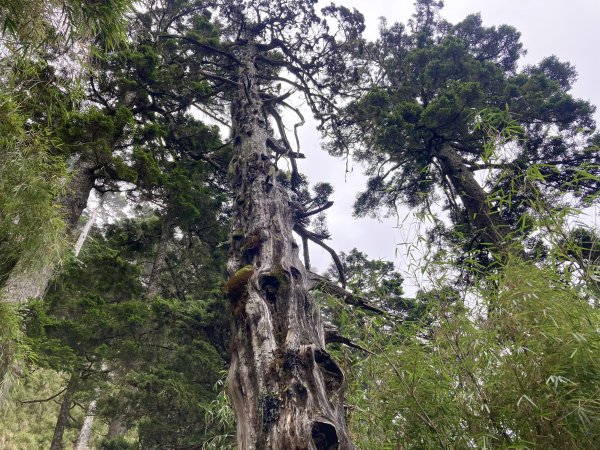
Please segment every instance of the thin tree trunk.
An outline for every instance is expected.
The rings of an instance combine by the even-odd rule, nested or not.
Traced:
[[[93,399],[88,406],[83,424],[78,435],[74,450],[87,450],[93,424],[97,400]],[[100,197],[99,202],[92,212],[87,222],[81,232],[74,247],[74,256],[78,256],[88,236],[90,231],[96,220],[103,203],[103,197]],[[61,404],[61,408],[55,429],[55,435],[59,426],[58,422],[62,420],[63,407]],[[66,393],[63,401],[63,405],[66,398]],[[60,440],[62,441],[62,430]],[[61,429],[64,430],[64,424]],[[67,411],[67,418],[68,416],[68,409]]]
[[[127,433],[127,428],[124,424],[120,416],[117,416],[110,419],[109,426],[107,436],[108,439],[113,439],[117,437],[123,436]]]
[[[233,216],[231,249],[228,265],[229,279],[225,288],[232,307],[232,358],[228,380],[228,389],[236,416],[238,449],[310,449],[352,449],[344,418],[343,401],[344,374],[325,349],[324,332],[319,310],[307,288],[307,274],[299,258],[299,249],[292,236],[294,222],[287,193],[274,176],[274,168],[266,145],[268,130],[259,93],[255,63],[256,48],[249,42],[240,53],[239,88],[232,107],[234,142],[234,156],[231,163],[232,185],[236,206]]]
[[[81,232],[75,244],[74,249],[74,256],[78,257],[88,236],[91,229],[95,223],[98,215],[103,206],[104,197],[100,196],[98,204],[91,213],[89,218]]]
[[[96,398],[90,402],[86,411],[86,415],[78,436],[76,443],[73,450],[87,450],[93,427],[97,402]]]
[[[168,210],[162,220],[161,232],[147,287],[146,294],[145,293],[146,298],[152,298],[160,293],[160,279],[164,269],[167,253],[168,244],[171,237],[171,230],[173,226],[173,220],[169,211]]]
[[[69,380],[66,391],[65,391],[61,405],[50,447],[50,450],[63,450],[63,439],[64,431],[68,422],[72,401],[77,388],[78,380],[77,375],[72,374]]]

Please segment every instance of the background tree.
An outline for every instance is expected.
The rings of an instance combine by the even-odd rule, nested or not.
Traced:
[[[296,156],[287,139],[279,110],[290,93],[280,91],[281,84],[303,93],[314,110],[321,110],[323,118],[332,111],[331,95],[337,93],[350,72],[344,65],[343,50],[358,40],[362,25],[360,16],[343,8],[328,7],[323,13],[329,18],[321,19],[314,8],[314,2],[223,2],[210,4],[220,33],[220,44],[196,37],[195,30],[184,27],[187,23],[205,27],[206,15],[187,22],[183,19],[172,22],[172,31],[162,38],[184,42],[192,51],[204,56],[204,66],[199,73],[205,74],[217,98],[224,98],[232,117],[222,120],[232,125],[233,155],[230,171],[234,201],[231,247],[228,267],[230,278],[225,288],[233,309],[233,350],[229,384],[238,426],[238,447],[243,448],[264,447],[287,448],[299,445],[320,448],[337,445],[340,449],[351,447],[344,423],[341,396],[343,375],[324,348],[324,337],[317,311],[307,291],[303,266],[298,258],[298,247],[293,241],[294,217],[287,192],[278,179],[275,159],[278,154],[292,158]]]
[[[517,67],[524,51],[517,31],[510,26],[484,27],[480,15],[470,15],[458,24],[451,24],[438,16],[443,2],[423,0],[416,2],[416,11],[408,25],[382,23],[380,39],[370,46],[370,55],[375,65],[376,83],[361,100],[349,105],[341,122],[342,128],[330,145],[334,154],[343,154],[351,147],[356,160],[365,163],[369,177],[367,188],[357,199],[354,210],[357,215],[377,214],[382,204],[391,212],[401,203],[428,210],[441,192],[459,240],[472,248],[484,243],[500,248],[508,244],[517,224],[530,209],[526,200],[533,190],[538,191],[551,203],[588,203],[594,200],[598,187],[598,155],[592,115],[595,108],[585,101],[573,98],[569,92],[576,77],[574,68],[552,56],[533,66]],[[526,182],[525,176],[534,169],[540,174],[535,181]],[[499,139],[490,145],[490,127],[496,132]],[[488,173],[483,185],[481,173]]]

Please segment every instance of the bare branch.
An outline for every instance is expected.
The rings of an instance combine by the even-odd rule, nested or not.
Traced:
[[[294,231],[300,235],[301,237],[305,237],[320,246],[328,252],[331,256],[338,271],[339,275],[339,280],[345,291],[346,282],[342,264],[340,259],[336,252],[329,246],[322,242],[318,235],[308,230],[299,224],[296,223],[294,226]]]
[[[300,218],[304,218],[313,215],[317,214],[325,210],[330,208],[335,203],[332,201],[328,201],[322,206],[316,209],[307,212],[303,212],[299,213],[296,217]]]
[[[364,309],[381,315],[390,316],[390,314],[378,307],[373,305],[365,299],[352,293],[330,281],[326,278],[315,273],[309,271],[308,274],[313,285],[311,289],[319,289],[328,294],[340,299],[346,304]]]
[[[48,398],[44,399],[40,399],[24,401],[19,400],[19,403],[23,404],[40,403],[47,402],[52,400],[64,393],[67,390],[68,386],[67,386],[56,394]]]
[[[335,328],[325,328],[325,343],[340,343],[348,346],[365,352],[369,354],[375,354],[367,349],[355,343],[347,337],[340,334],[339,330]]]

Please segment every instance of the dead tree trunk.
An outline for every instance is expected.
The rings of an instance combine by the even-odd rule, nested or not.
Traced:
[[[307,289],[307,274],[299,258],[299,249],[292,236],[294,222],[287,193],[275,177],[276,171],[267,148],[268,126],[260,96],[255,63],[256,49],[250,41],[239,53],[238,89],[232,107],[234,154],[230,168],[235,204],[233,218],[231,248],[228,266],[230,277],[225,288],[232,307],[232,358],[228,381],[228,391],[234,407],[237,424],[237,440],[239,450],[262,449],[342,449],[352,449],[344,418],[343,399],[344,374],[325,349],[324,331],[318,308]]]
[[[87,450],[93,427],[94,420],[97,401],[98,400],[94,399],[89,404],[86,411],[86,415],[78,436],[76,443],[73,450]]]
[[[64,431],[67,425],[73,397],[77,388],[78,377],[73,373],[70,378],[62,400],[53,436],[50,447],[50,450],[63,450],[63,439]]]

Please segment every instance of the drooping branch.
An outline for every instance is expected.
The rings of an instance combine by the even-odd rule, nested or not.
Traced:
[[[301,237],[305,237],[320,246],[328,252],[331,256],[338,271],[339,275],[339,280],[344,290],[346,286],[346,281],[344,273],[343,266],[339,257],[335,251],[330,247],[323,242],[318,235],[308,230],[301,225],[297,223],[294,226],[294,231],[300,235]]]
[[[389,316],[389,313],[378,307],[373,305],[365,299],[352,293],[332,282],[326,278],[313,272],[308,271],[308,274],[312,283],[311,290],[318,289],[322,290],[323,292],[339,299],[349,305],[361,308],[368,311],[382,315]]]
[[[375,354],[367,349],[355,343],[349,338],[341,334],[337,328],[333,327],[329,327],[325,326],[325,343],[340,343],[356,349],[360,350],[369,354]]]

